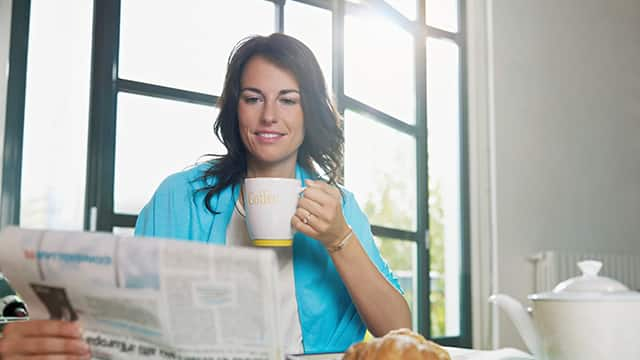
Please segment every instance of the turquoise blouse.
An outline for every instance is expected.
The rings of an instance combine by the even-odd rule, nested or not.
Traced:
[[[366,329],[332,261],[323,245],[318,241],[298,232],[293,239],[293,262],[296,297],[305,353],[344,351],[352,344],[362,340]],[[238,186],[229,186],[211,199],[211,207],[220,214],[213,214],[207,210],[204,204],[205,191],[195,192],[206,185],[200,178],[204,171],[211,165],[206,163],[172,175],[164,180],[139,215],[135,230],[136,236],[161,237],[215,244],[226,244],[226,230],[232,215],[239,192]],[[371,260],[385,277],[402,293],[400,285],[381,256],[374,242],[367,217],[359,207],[352,193],[343,188],[343,213],[347,222],[351,226]],[[311,176],[297,165],[296,176],[302,183]],[[215,184],[214,179],[207,184]]]

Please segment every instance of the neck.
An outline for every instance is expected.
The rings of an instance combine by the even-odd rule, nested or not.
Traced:
[[[247,164],[247,178],[262,177],[292,178],[295,178],[295,174],[296,164],[295,160],[291,162],[275,164],[258,164],[254,161],[249,160]]]

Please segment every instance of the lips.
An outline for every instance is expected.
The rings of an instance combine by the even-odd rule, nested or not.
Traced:
[[[287,134],[283,133],[271,131],[258,131],[253,134],[257,137],[258,141],[270,143],[274,142],[283,137]]]
[[[270,138],[274,138],[282,136],[284,136],[284,134],[280,133],[262,132],[257,132],[256,135],[260,137]]]

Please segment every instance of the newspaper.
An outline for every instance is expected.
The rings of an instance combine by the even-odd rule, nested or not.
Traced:
[[[0,234],[0,269],[27,304],[31,319],[62,319],[80,322],[94,358],[103,359],[267,360],[283,358],[278,325],[277,276],[277,261],[273,250],[218,246],[186,241],[120,236],[105,233],[35,230],[7,227]]]

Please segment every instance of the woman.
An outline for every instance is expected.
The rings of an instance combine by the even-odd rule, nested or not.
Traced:
[[[342,133],[338,125],[338,117],[329,97],[320,68],[311,51],[297,39],[278,33],[265,37],[257,36],[245,40],[236,46],[230,57],[223,92],[219,102],[220,112],[215,124],[216,133],[229,152],[212,161],[167,177],[138,217],[135,235],[165,237],[218,244],[247,245],[246,227],[241,217],[243,204],[240,195],[243,179],[254,177],[299,178],[307,187],[290,222],[297,231],[292,248],[277,249],[283,283],[280,290],[283,315],[285,352],[343,351],[351,344],[361,340],[367,327],[376,337],[392,329],[411,326],[410,310],[399,290],[398,282],[392,275],[375,246],[368,221],[350,192],[335,185],[341,162]],[[39,345],[42,353],[49,349],[59,353],[66,343],[75,354],[82,350],[74,325],[42,321],[39,325],[8,327],[0,352],[10,349],[21,340],[33,346],[33,338],[46,339],[51,346]],[[325,182],[316,172],[318,166],[324,172]]]

